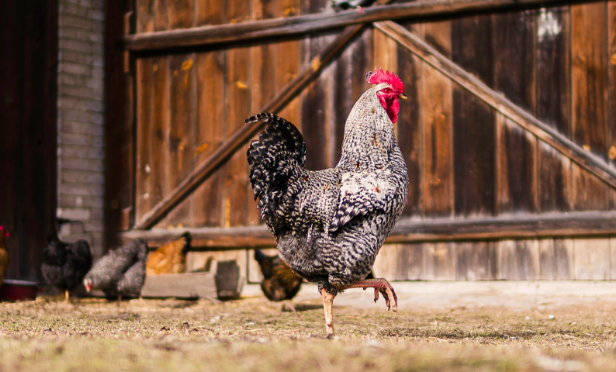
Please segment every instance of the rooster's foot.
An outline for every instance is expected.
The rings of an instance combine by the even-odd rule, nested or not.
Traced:
[[[348,287],[345,287],[345,289],[350,288],[363,288],[364,290],[368,288],[374,288],[374,294],[375,296],[374,301],[377,302],[379,298],[379,293],[383,295],[387,307],[397,313],[397,296],[394,289],[391,285],[386,279],[382,278],[377,279],[371,279],[363,280],[359,281]]]

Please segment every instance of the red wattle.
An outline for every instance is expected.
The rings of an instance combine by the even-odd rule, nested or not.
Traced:
[[[392,123],[396,123],[397,121],[399,109],[399,103],[396,95],[389,95],[391,96],[383,95],[378,95],[378,98],[381,104],[386,111]]]

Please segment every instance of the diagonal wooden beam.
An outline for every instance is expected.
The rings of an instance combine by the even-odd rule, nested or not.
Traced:
[[[510,119],[518,125],[569,158],[577,164],[601,179],[613,188],[616,188],[616,170],[599,157],[584,149],[546,124],[542,122],[510,101],[502,95],[491,89],[478,79],[444,56],[420,38],[413,34],[397,23],[390,21],[374,23],[375,27],[430,65],[442,73],[500,113]]]
[[[133,229],[148,229],[153,226],[204,182],[207,178],[222,166],[243,146],[263,129],[264,123],[257,123],[252,125],[240,127],[224,142],[179,185],[142,217],[140,221],[135,225]],[[361,24],[348,27],[316,57],[311,61],[310,66],[307,67],[290,82],[270,101],[261,108],[259,112],[279,112],[310,82],[315,79],[329,62],[348,45],[351,40],[361,33],[365,26]]]
[[[341,28],[350,25],[387,20],[409,19],[424,19],[428,17],[441,17],[453,15],[462,12],[472,12],[507,9],[526,8],[539,5],[557,5],[564,2],[561,0],[430,0],[426,1],[369,7],[360,12],[353,10],[324,14],[315,14],[214,26],[208,26],[168,31],[127,35],[121,41],[121,46],[125,49],[132,51],[149,51],[174,48],[204,46],[224,43],[243,42],[259,39],[295,36],[307,33]]]

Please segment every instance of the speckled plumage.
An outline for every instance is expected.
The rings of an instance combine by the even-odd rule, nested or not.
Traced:
[[[246,124],[264,120],[268,127],[251,144],[247,154],[251,170],[250,179],[262,218],[276,238],[280,257],[297,273],[309,281],[317,283],[329,293],[336,294],[338,290],[365,278],[370,272],[379,249],[399,218],[406,200],[408,187],[407,168],[395,138],[394,125],[376,94],[389,84],[380,84],[365,92],[354,106],[346,122],[341,159],[335,168],[317,171],[305,170],[305,144],[300,132],[289,122],[275,115],[264,113],[247,119]]]
[[[148,254],[147,244],[142,239],[136,239],[108,253],[96,262],[94,266],[86,276],[84,280],[90,280],[92,288],[101,289],[108,296],[126,295],[139,296],[142,288],[145,282],[146,268],[146,262]]]

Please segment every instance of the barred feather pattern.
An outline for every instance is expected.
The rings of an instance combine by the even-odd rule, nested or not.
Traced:
[[[111,251],[97,261],[84,279],[90,279],[93,288],[100,289],[108,296],[115,296],[119,294],[134,296],[139,296],[142,288],[145,282],[146,270],[146,264],[148,253],[147,244],[141,239],[135,239],[120,247],[115,250]]]
[[[377,92],[388,85],[380,84],[365,92],[354,106],[346,122],[341,159],[335,168],[318,171],[309,171],[304,168],[306,150],[302,135],[293,124],[273,114],[263,113],[247,119],[246,124],[262,121],[266,122],[266,129],[250,145],[247,155],[251,170],[250,181],[264,221],[276,238],[279,255],[297,274],[334,294],[338,287],[345,287],[365,278],[370,272],[375,259],[384,241],[399,218],[406,201],[408,186],[407,168],[395,138],[394,125],[377,98]]]

